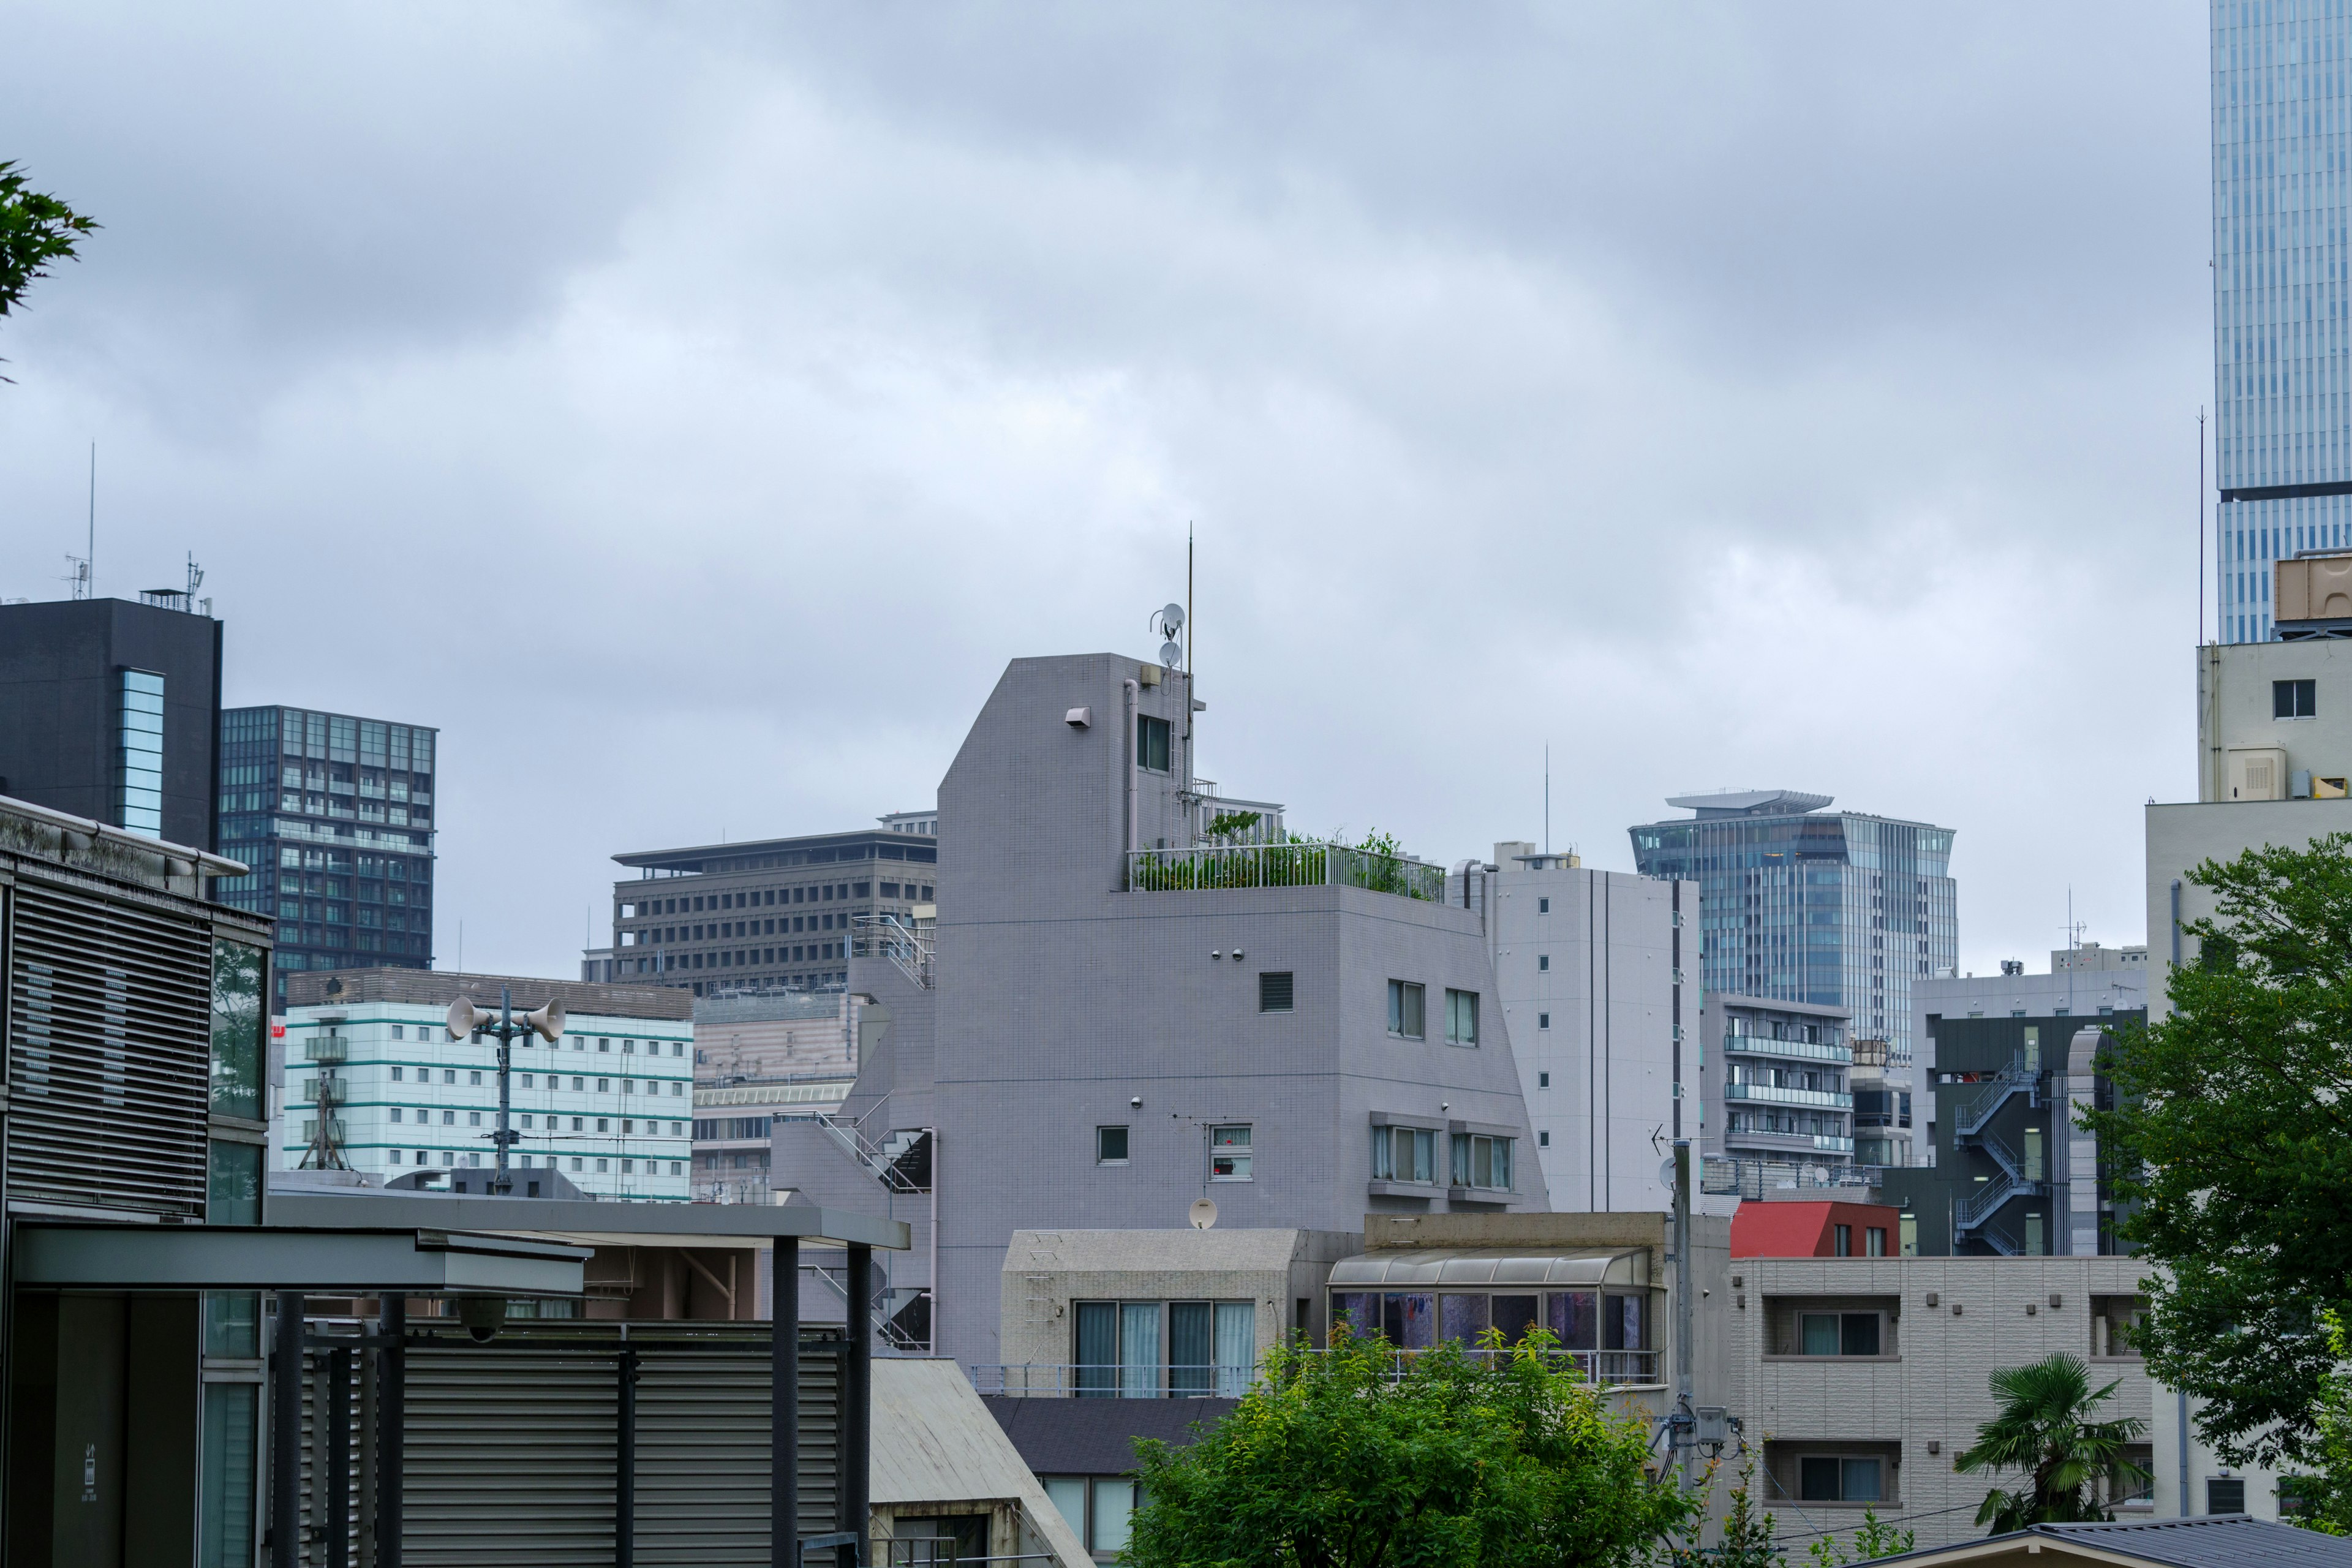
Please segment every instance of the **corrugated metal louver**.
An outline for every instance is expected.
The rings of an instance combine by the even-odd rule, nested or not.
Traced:
[[[205,1212],[212,932],[202,916],[26,879],[16,882],[12,898],[9,1196],[121,1207],[199,1218]]]

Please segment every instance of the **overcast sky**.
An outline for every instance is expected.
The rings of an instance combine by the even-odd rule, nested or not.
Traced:
[[[1202,773],[1316,830],[1382,828],[1447,863],[1542,831],[1542,748],[1552,746],[1552,841],[1630,869],[1629,825],[1666,816],[1663,796],[1717,786],[1790,786],[1955,828],[1963,967],[2063,945],[2069,888],[2091,939],[2143,939],[2142,802],[2192,796],[2198,409],[2211,395],[2204,7],[2189,0],[1405,7],[1236,5],[806,5],[119,6],[19,0],[0,59],[0,153],[106,226],[0,331],[0,595],[49,598],[82,536],[89,442],[98,442],[99,592],[175,583],[193,550],[227,630],[226,701],[322,707],[441,728],[439,962],[479,970],[573,974],[584,929],[601,944],[614,851],[844,828],[929,802],[977,706],[1012,657],[1155,647],[1148,613],[1183,592],[1185,529],[1197,530]]]

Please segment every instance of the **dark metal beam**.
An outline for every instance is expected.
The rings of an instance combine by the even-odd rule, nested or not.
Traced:
[[[772,1568],[800,1568],[798,1460],[799,1385],[799,1344],[798,1237],[779,1237],[772,1254]]]
[[[352,1485],[350,1401],[353,1351],[340,1347],[329,1352],[329,1376],[325,1384],[331,1403],[323,1414],[326,1439],[326,1493],[320,1511],[327,1568],[349,1568],[349,1523]]]
[[[404,1353],[405,1299],[396,1294],[383,1298],[380,1332],[384,1342],[377,1352],[379,1384],[377,1408],[379,1429],[375,1448],[377,1460],[377,1568],[401,1568],[403,1494],[404,1479]]]
[[[847,1343],[842,1395],[845,1408],[845,1443],[840,1464],[842,1499],[839,1527],[855,1534],[847,1561],[856,1568],[867,1563],[870,1531],[872,1284],[871,1247],[854,1244],[847,1248]]]
[[[291,1568],[301,1562],[299,1472],[303,1363],[302,1334],[306,1303],[299,1292],[279,1292],[277,1297],[278,1315],[271,1368],[272,1385],[270,1530],[271,1562],[282,1568]]]
[[[638,1376],[638,1359],[635,1350],[623,1348],[618,1365],[615,1516],[615,1568],[633,1568],[635,1514],[636,1412],[635,1388]]]

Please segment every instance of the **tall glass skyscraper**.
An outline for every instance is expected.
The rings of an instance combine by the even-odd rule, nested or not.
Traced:
[[[2221,641],[2242,642],[2271,638],[2273,563],[2300,551],[2352,548],[2352,363],[2347,363],[2348,184],[2352,184],[2352,9],[2341,0],[2214,0],[2211,9],[2213,253]]]
[[[1895,1065],[1911,1062],[1911,984],[1957,963],[1956,885],[1948,874],[1952,829],[1853,813],[1826,813],[1832,797],[1790,791],[1750,791],[1670,798],[1667,805],[1695,811],[1696,817],[1631,828],[1637,868],[1643,874],[1700,883],[1703,991],[1810,1003],[1847,1009],[1853,1037],[1886,1041]]]
[[[218,879],[215,894],[226,904],[275,919],[278,1003],[284,1009],[287,972],[374,967],[430,968],[433,955],[436,730],[362,718],[271,706],[223,710],[219,728],[219,836],[228,853],[253,868],[245,878]]]

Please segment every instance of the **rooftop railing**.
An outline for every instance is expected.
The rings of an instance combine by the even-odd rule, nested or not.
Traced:
[[[1722,1047],[1727,1053],[1767,1056],[1785,1058],[1814,1060],[1850,1065],[1855,1059],[1851,1050],[1843,1045],[1771,1038],[1759,1035],[1727,1033]]]
[[[1255,1379],[1254,1368],[1239,1365],[1169,1366],[1033,1363],[1013,1364],[976,1363],[969,1371],[979,1394],[1021,1397],[1146,1398],[1240,1397]]]
[[[1216,846],[1132,851],[1128,855],[1127,885],[1131,891],[1150,892],[1286,887],[1349,886],[1433,902],[1444,901],[1444,868],[1406,857],[1385,855],[1338,844],[1301,841],[1279,844]]]

